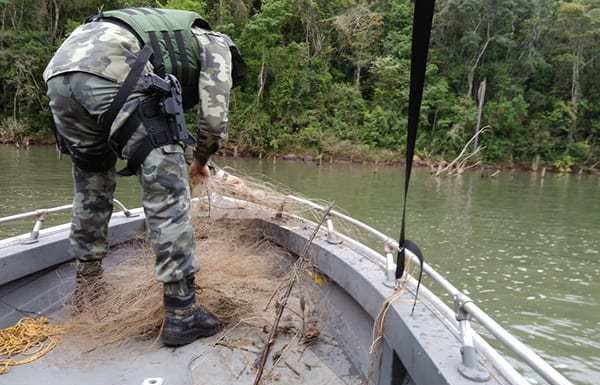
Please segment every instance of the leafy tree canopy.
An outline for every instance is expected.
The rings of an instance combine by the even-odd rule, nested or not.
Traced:
[[[303,150],[325,153],[343,150],[345,145],[366,149],[402,150],[406,128],[412,7],[411,0],[374,1],[358,0],[123,0],[0,0],[0,132],[48,133],[49,117],[42,72],[56,48],[86,16],[99,10],[135,6],[152,6],[192,10],[204,15],[215,29],[230,34],[240,47],[249,67],[249,81],[232,96],[230,142],[254,153]],[[600,18],[600,0],[438,0],[417,152],[426,157],[450,158],[456,155],[473,134],[476,126],[479,86],[484,79],[487,85],[481,123],[491,128],[481,139],[483,161],[530,161],[537,159],[562,165],[592,165],[600,161]]]

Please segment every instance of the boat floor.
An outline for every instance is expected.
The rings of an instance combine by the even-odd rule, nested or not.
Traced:
[[[25,385],[40,383],[51,385],[85,384],[89,385],[130,384],[141,384],[148,378],[162,378],[165,385],[176,384],[210,385],[252,384],[257,371],[256,364],[267,338],[265,331],[257,328],[238,325],[227,329],[213,337],[199,340],[189,345],[175,349],[162,346],[159,339],[135,339],[122,344],[94,347],[86,346],[84,340],[68,335],[62,337],[57,347],[45,356],[29,364],[10,368],[8,373],[0,376],[0,384]],[[262,383],[291,384],[314,384],[351,385],[363,383],[363,379],[347,354],[347,347],[337,342],[334,316],[319,321],[320,337],[308,346],[301,343],[292,335],[279,333],[271,350]],[[47,314],[53,322],[60,321],[65,315],[56,305],[65,301],[71,294],[75,285],[73,264],[68,263],[0,288],[0,295],[6,303],[26,303],[20,297],[35,294],[56,299],[46,305],[52,312]],[[113,248],[105,263],[105,270],[109,271],[121,261],[141,252],[140,243],[131,242]],[[344,293],[333,284],[328,284],[326,289],[320,290],[321,300],[339,302]]]
[[[83,384],[91,385],[126,384],[142,384],[146,378],[163,378],[166,384],[222,385],[235,384],[252,384],[256,375],[255,363],[260,354],[266,336],[252,329],[241,328],[228,335],[228,343],[222,345],[218,342],[222,335],[200,340],[187,346],[175,349],[161,346],[150,341],[140,341],[123,346],[106,348],[99,351],[86,352],[67,346],[68,339],[45,357],[31,364],[12,368],[9,373],[0,377],[0,383],[13,385],[42,383],[50,385]],[[292,345],[287,349],[283,358],[273,368],[271,359],[266,369],[263,384],[273,383],[282,384],[328,384],[337,385],[362,383],[343,351],[335,342],[321,342],[307,348]],[[281,352],[291,342],[289,337],[279,337],[271,349],[273,353]]]

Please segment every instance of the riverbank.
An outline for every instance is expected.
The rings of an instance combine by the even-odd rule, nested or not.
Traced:
[[[50,132],[31,132],[30,127],[15,119],[11,118],[4,118],[0,123],[0,144],[9,144],[14,145],[19,148],[22,147],[28,147],[32,145],[51,145],[55,143],[54,135]]]
[[[318,165],[327,164],[363,164],[377,166],[388,166],[403,165],[405,156],[403,152],[386,149],[374,149],[364,145],[356,144],[346,141],[340,141],[326,151],[319,152],[315,149],[305,149],[297,148],[293,150],[262,152],[252,148],[234,143],[228,143],[219,151],[218,155],[226,157],[257,159],[266,159],[310,163]],[[547,173],[600,175],[600,165],[596,163],[591,166],[572,164],[545,163],[540,161],[528,163],[508,162],[484,163],[476,160],[463,162],[436,158],[425,158],[415,155],[414,162],[415,167],[427,168],[431,174],[441,176],[462,174],[466,170],[481,172],[482,177],[494,177],[503,172],[520,171],[534,172],[543,175]],[[7,144],[14,145],[18,148],[28,148],[32,146],[43,146],[54,145],[55,141],[51,134],[38,134],[40,135],[16,136],[0,136],[0,144]]]
[[[403,165],[405,156],[404,152],[381,149],[373,149],[366,146],[340,142],[336,147],[320,153],[310,149],[296,149],[292,151],[268,152],[260,152],[234,144],[228,144],[219,151],[219,155],[227,157],[240,158],[281,160],[286,161],[310,163],[319,165],[324,164],[362,164],[378,166],[388,166]],[[489,164],[475,160],[466,162],[452,160],[429,158],[423,159],[415,154],[413,166],[427,168],[431,174],[441,176],[462,174],[466,170],[481,172],[481,177],[494,177],[503,172],[518,171],[533,172],[543,175],[547,173],[600,175],[600,165],[596,164],[591,167],[583,165],[569,164],[565,165],[546,163],[540,161],[528,163],[508,162],[508,161]]]

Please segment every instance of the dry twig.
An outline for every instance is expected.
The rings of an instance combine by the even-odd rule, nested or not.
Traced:
[[[303,271],[309,261],[308,258],[308,252],[312,243],[333,207],[332,203],[323,214],[319,222],[313,231],[313,232],[305,244],[303,249],[297,261],[292,267],[290,274],[290,280],[285,293],[283,296],[281,301],[278,305],[278,310],[275,321],[270,331],[268,339],[263,349],[260,360],[258,364],[258,370],[253,384],[258,385],[262,377],[270,349],[274,342],[277,329],[293,288],[299,277],[301,271]]]

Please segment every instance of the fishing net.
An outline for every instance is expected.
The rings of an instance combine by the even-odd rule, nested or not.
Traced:
[[[242,324],[263,328],[269,326],[273,318],[273,307],[279,294],[278,289],[289,279],[288,272],[296,259],[288,253],[268,240],[253,220],[216,218],[214,212],[235,209],[237,205],[229,203],[226,207],[215,197],[224,195],[235,197],[257,204],[264,208],[305,216],[317,216],[304,206],[295,202],[274,188],[246,178],[242,180],[229,174],[217,174],[208,184],[193,187],[193,195],[202,199],[194,206],[193,221],[196,234],[199,271],[196,275],[197,295],[200,304],[223,320],[228,328]],[[64,313],[69,314],[65,322],[70,335],[86,341],[85,345],[92,349],[98,346],[126,342],[136,338],[154,338],[158,336],[163,320],[162,287],[154,278],[154,256],[144,241],[140,255],[128,259],[104,271],[103,280],[90,290],[99,295],[86,303],[78,303],[77,314],[71,308]],[[282,324],[282,329],[299,330],[306,327],[307,320],[289,316]],[[294,294],[289,307],[299,309],[295,313],[307,313],[306,300],[301,294]],[[317,335],[316,330],[309,330],[309,334]]]
[[[225,168],[218,172],[215,177],[209,179],[208,184],[196,184],[193,189],[193,195],[203,199],[204,204],[203,209],[210,210],[211,196],[228,196],[256,204],[261,207],[269,208],[278,212],[284,212],[288,215],[300,217],[313,222],[318,222],[324,212],[294,199],[294,195],[302,198],[297,191],[292,190],[286,186],[270,181],[264,174],[254,177],[246,175],[237,177],[235,169]],[[341,220],[335,220],[335,230],[352,238],[363,242],[367,245],[382,253],[384,252],[383,243],[380,239],[349,222]],[[309,201],[319,205],[324,209],[333,202],[310,197]],[[336,205],[335,210],[349,216],[353,215]],[[218,203],[211,206],[219,208]]]
[[[259,232],[248,223],[223,222],[197,218],[195,225],[198,237],[198,251],[200,271],[196,275],[198,298],[201,304],[219,317],[227,324],[237,322],[242,314],[250,314],[256,306],[254,299],[264,297],[289,263],[287,254],[260,237]],[[129,259],[105,271],[103,281],[96,290],[102,292],[97,298],[83,305],[78,304],[78,311],[69,322],[69,333],[107,344],[125,341],[133,337],[156,335],[161,326],[163,318],[162,285],[154,280],[154,258],[147,246],[139,257]]]

